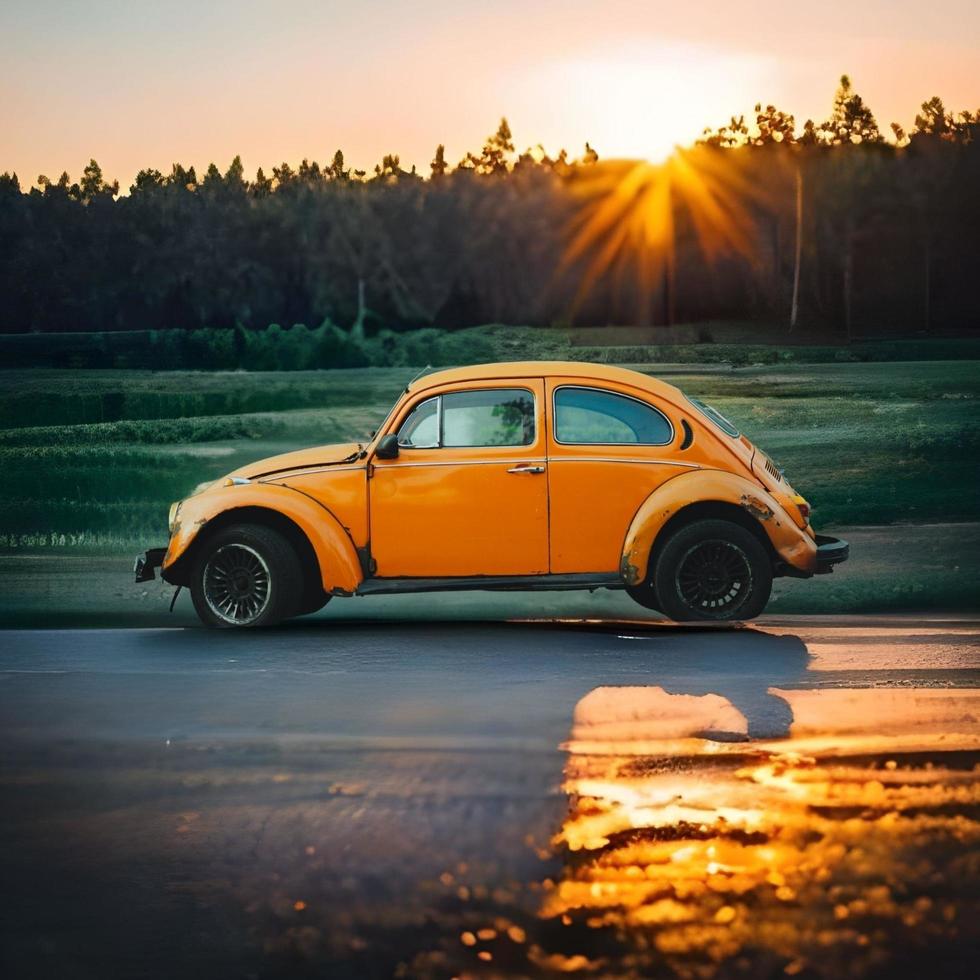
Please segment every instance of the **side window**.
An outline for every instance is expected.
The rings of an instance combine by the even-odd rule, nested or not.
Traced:
[[[442,445],[446,447],[485,447],[530,445],[534,439],[534,406],[532,392],[522,389],[495,389],[459,392],[443,396]]]
[[[404,448],[448,448],[526,446],[533,443],[535,436],[534,401],[531,391],[515,388],[472,390],[437,396],[420,403],[401,426],[398,435],[399,445]]]
[[[637,399],[593,388],[561,387],[554,392],[555,436],[557,442],[568,444],[593,444],[616,445],[623,444],[666,445],[673,440],[673,429],[671,423],[660,411]]]

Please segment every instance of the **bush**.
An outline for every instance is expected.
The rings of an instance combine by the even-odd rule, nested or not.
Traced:
[[[312,361],[309,367],[320,368],[348,368],[368,366],[371,362],[365,349],[350,335],[332,323],[326,318],[317,329],[312,332]]]
[[[364,350],[372,366],[381,367],[407,366],[412,367],[442,367],[486,362],[497,360],[496,349],[491,341],[483,337],[475,330],[451,333],[432,328],[424,328],[402,333],[383,331],[364,342]]]
[[[198,443],[222,440],[268,438],[282,428],[282,423],[270,418],[234,415],[228,416],[139,420],[130,419],[113,422],[71,425],[44,426],[0,430],[0,450],[4,447],[33,447],[69,445],[75,447],[118,444],[149,444],[164,445],[180,443]]]
[[[230,329],[164,330],[63,334],[0,335],[0,364],[15,368],[40,367],[80,369],[117,368],[160,370],[213,370],[292,371],[329,368],[446,366],[501,360],[570,359],[619,364],[663,363],[751,365],[756,364],[961,360],[980,358],[980,342],[973,340],[941,340],[862,342],[847,346],[790,346],[704,342],[698,344],[571,346],[567,335],[559,330],[491,325],[455,331],[427,328],[400,331],[383,330],[375,336],[361,340],[326,319],[313,330],[301,323],[286,328],[274,323],[262,330]]]

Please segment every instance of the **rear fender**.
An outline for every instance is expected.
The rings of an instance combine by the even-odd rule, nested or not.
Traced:
[[[209,490],[183,501],[162,567],[164,573],[186,555],[203,530],[216,519],[244,508],[260,508],[291,520],[310,542],[319,566],[323,589],[328,593],[353,593],[363,576],[354,545],[346,530],[329,510],[305,494],[284,486],[268,483],[252,483]]]
[[[688,506],[700,503],[721,503],[739,507],[759,524],[779,558],[805,575],[816,571],[816,544],[806,531],[800,529],[775,498],[758,484],[738,475],[718,470],[697,470],[684,473],[661,485],[641,505],[631,523],[625,539],[619,572],[627,584],[636,584],[647,580],[649,560],[658,537],[668,523]]]

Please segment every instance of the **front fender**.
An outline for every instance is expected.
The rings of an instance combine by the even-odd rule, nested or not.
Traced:
[[[722,470],[695,470],[675,477],[660,486],[641,504],[628,529],[623,548],[620,570],[626,584],[635,584],[647,580],[649,559],[656,539],[667,523],[684,508],[695,503],[724,503],[738,506],[759,523],[780,558],[804,574],[813,574],[816,569],[816,543],[805,530],[800,529],[775,498],[758,484],[743,477]]]
[[[182,502],[177,522],[162,564],[163,573],[183,556],[205,526],[219,516],[243,508],[262,508],[288,518],[305,534],[313,549],[319,565],[324,591],[353,593],[363,576],[352,540],[342,525],[326,507],[302,493],[282,485],[266,483],[251,483],[207,490]]]

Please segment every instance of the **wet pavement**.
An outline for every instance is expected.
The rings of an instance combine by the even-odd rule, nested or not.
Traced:
[[[861,621],[775,620],[751,629],[697,629],[628,622],[470,623],[319,622],[245,637],[183,630],[0,631],[0,870],[0,966],[5,977],[386,977],[390,976],[811,977],[975,976],[980,965],[980,623],[898,618]]]

